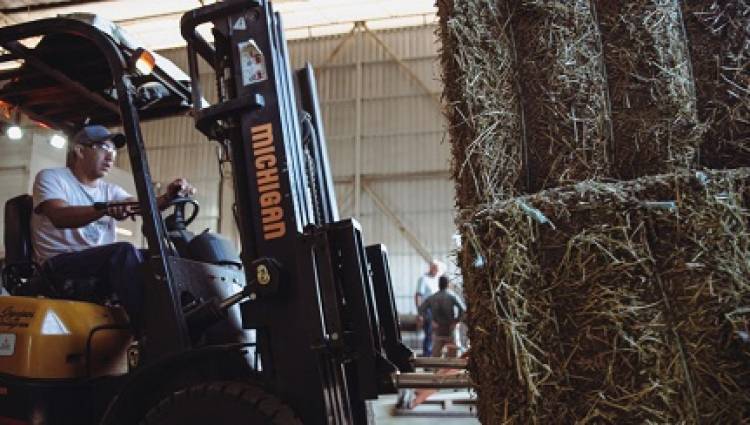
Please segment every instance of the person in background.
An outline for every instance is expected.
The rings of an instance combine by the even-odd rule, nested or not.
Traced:
[[[432,352],[437,357],[441,357],[443,348],[447,346],[456,349],[455,342],[455,330],[456,326],[463,318],[466,308],[464,304],[454,292],[448,290],[449,284],[449,280],[447,276],[443,275],[439,277],[439,290],[424,301],[419,308],[419,314],[423,316],[426,322],[428,313],[432,321],[432,336],[433,348]]]
[[[444,268],[443,264],[436,260],[434,260],[429,263],[428,271],[418,279],[415,297],[415,305],[418,311],[426,299],[438,291],[438,278]],[[422,347],[423,348],[422,355],[428,358],[432,353],[432,321],[428,311],[425,317],[420,314],[417,315],[417,326],[423,326],[424,336]]]

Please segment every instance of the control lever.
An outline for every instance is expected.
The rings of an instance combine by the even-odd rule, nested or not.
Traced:
[[[192,336],[196,337],[215,324],[227,318],[227,312],[231,307],[245,299],[251,297],[251,285],[246,285],[243,290],[222,300],[216,297],[211,298],[201,303],[185,312],[185,319]]]
[[[183,313],[191,335],[196,338],[213,325],[227,318],[227,312],[229,308],[246,299],[254,300],[259,297],[270,296],[278,291],[281,278],[281,272],[278,263],[268,258],[261,258],[251,262],[248,275],[255,277],[245,284],[243,290],[222,300],[216,297],[200,302],[197,306],[191,303]]]

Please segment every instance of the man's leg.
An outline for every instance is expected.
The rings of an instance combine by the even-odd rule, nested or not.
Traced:
[[[427,313],[424,318],[423,329],[424,333],[423,348],[423,356],[430,357],[432,352],[432,325],[431,314]]]
[[[125,242],[120,242],[70,253],[61,254],[50,259],[45,263],[45,268],[57,279],[83,279],[93,277],[97,278],[105,287],[105,292],[114,292],[127,312],[134,326],[139,325],[143,300],[143,284],[140,269],[143,262],[141,253],[132,244]]]
[[[442,357],[443,346],[444,347],[448,341],[448,338],[433,334],[432,341],[432,354],[436,357]]]

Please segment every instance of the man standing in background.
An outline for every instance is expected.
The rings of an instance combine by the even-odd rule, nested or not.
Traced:
[[[415,305],[418,311],[426,299],[438,291],[438,277],[444,272],[444,266],[440,261],[432,260],[429,264],[428,271],[418,279],[415,297]],[[417,314],[418,327],[421,320],[424,333],[423,346],[423,356],[429,357],[432,353],[432,319],[431,314],[428,310],[424,316]]]
[[[466,310],[464,303],[460,300],[456,294],[448,290],[449,282],[448,276],[442,275],[439,278],[439,291],[427,298],[422,304],[419,309],[419,314],[425,316],[430,313],[433,329],[433,334],[432,338],[433,346],[433,352],[436,357],[441,357],[443,349],[447,345],[449,354],[448,357],[455,357],[457,348],[456,343],[456,325],[461,321]]]

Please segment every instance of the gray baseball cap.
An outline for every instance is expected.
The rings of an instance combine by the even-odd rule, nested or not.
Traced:
[[[72,140],[74,144],[79,144],[88,146],[108,140],[112,142],[116,148],[120,148],[124,146],[126,142],[126,139],[124,135],[120,133],[111,133],[106,127],[99,125],[89,125],[84,127],[74,136]]]

